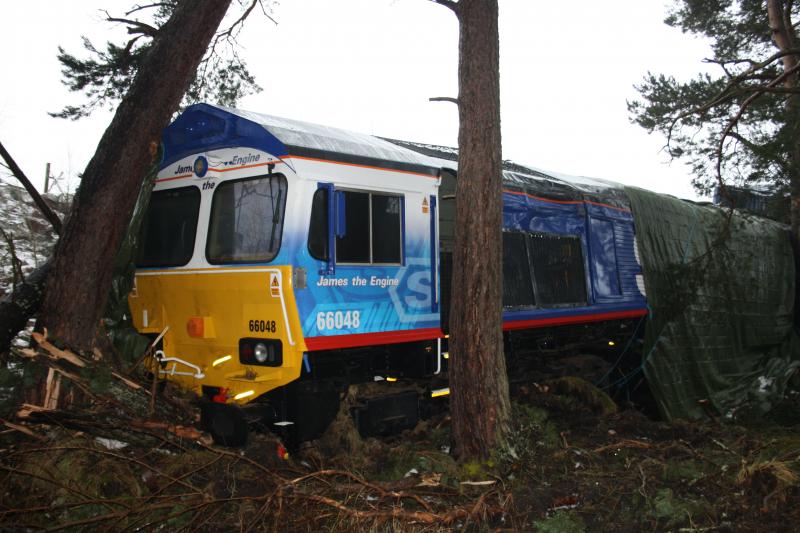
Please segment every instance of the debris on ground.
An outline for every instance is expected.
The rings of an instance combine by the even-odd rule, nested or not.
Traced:
[[[593,385],[572,378],[543,383],[516,383],[512,388],[514,426],[507,450],[500,450],[488,461],[457,462],[450,454],[449,415],[439,413],[397,436],[362,439],[349,416],[350,399],[343,398],[341,412],[327,434],[290,455],[277,437],[269,433],[253,433],[244,448],[221,448],[195,426],[199,416],[197,403],[175,388],[154,389],[141,367],[134,373],[85,374],[98,363],[98,354],[75,354],[40,336],[37,349],[16,349],[4,373],[13,372],[15,361],[34,360],[54,370],[50,395],[58,395],[75,386],[83,392],[83,402],[66,408],[21,403],[0,413],[0,530],[38,529],[95,531],[134,529],[248,531],[526,531],[559,532],[604,531],[793,531],[800,517],[800,394],[791,390],[775,415],[750,428],[718,422],[654,421],[630,406],[619,409]]]

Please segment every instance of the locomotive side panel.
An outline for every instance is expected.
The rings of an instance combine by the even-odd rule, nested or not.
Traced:
[[[308,350],[314,351],[393,343],[440,337],[437,287],[435,195],[438,181],[435,176],[328,162],[303,160],[296,169],[312,187],[315,198],[309,218],[307,245],[298,247],[294,262],[306,270],[308,283],[305,289],[297,291],[298,309]],[[328,246],[316,245],[323,240]]]

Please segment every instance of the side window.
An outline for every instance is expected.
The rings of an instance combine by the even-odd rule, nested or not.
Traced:
[[[336,246],[336,263],[391,264],[402,263],[402,196],[354,191],[337,191],[336,193],[343,201],[337,201],[337,211]]]
[[[138,267],[166,267],[181,266],[188,263],[193,254],[201,194],[197,187],[185,187],[154,192],[152,193],[147,213],[142,224],[136,262]]]
[[[338,219],[344,221],[337,230],[336,245],[336,263],[370,263],[371,252],[370,229],[370,193],[343,191],[337,191],[337,195],[344,194],[344,213],[337,213]],[[342,206],[340,201],[337,207]]]
[[[206,254],[209,262],[214,264],[225,263],[265,262],[273,259],[279,251],[282,233],[287,184],[285,176],[277,175],[264,176],[224,182],[215,189],[211,210]]]
[[[402,263],[401,222],[401,197],[394,196],[371,194],[372,203],[371,208],[372,215],[371,219],[372,237],[372,263]]]
[[[585,272],[580,237],[576,236],[539,233],[528,234],[528,243],[533,267],[537,298],[539,305],[543,307],[567,304],[575,304],[586,303],[587,299]]]
[[[503,232],[502,266],[503,270],[503,307],[512,308],[531,307],[535,306],[535,301],[526,243],[526,234],[521,232]]]
[[[328,189],[324,188],[320,188],[315,193],[312,200],[311,218],[309,227],[308,248],[310,255],[316,259],[325,261],[329,259],[328,248]]]

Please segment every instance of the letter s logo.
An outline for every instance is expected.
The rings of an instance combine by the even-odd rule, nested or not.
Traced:
[[[429,308],[431,304],[430,297],[430,273],[425,271],[417,271],[408,276],[407,283],[407,289],[410,294],[404,297],[405,304],[411,309],[416,309]]]

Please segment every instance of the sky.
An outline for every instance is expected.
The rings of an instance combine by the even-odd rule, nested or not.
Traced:
[[[648,71],[672,74],[684,80],[705,69],[701,59],[710,56],[709,44],[663,24],[669,2],[656,0],[574,0],[568,3],[539,0],[500,0],[501,120],[504,158],[549,171],[602,178],[696,200],[688,168],[679,161],[670,161],[663,149],[665,139],[630,123],[626,102],[637,97],[635,87]],[[280,0],[271,11],[277,25],[261,15],[250,18],[240,36],[241,54],[264,91],[241,100],[239,108],[392,138],[452,146],[457,144],[458,118],[455,104],[429,101],[429,97],[457,96],[458,28],[454,14],[429,0]],[[58,45],[80,56],[82,34],[100,47],[109,39],[124,40],[124,28],[105,22],[101,7],[118,17],[134,0],[47,0],[38,2],[0,2],[0,20],[11,21],[0,34],[0,71],[5,75],[0,87],[0,140],[37,187],[42,188],[47,162],[54,176],[62,176],[61,188],[75,189],[75,176],[84,170],[113,114],[109,108],[77,121],[52,118],[46,113],[83,102],[82,96],[64,88],[56,56]]]

